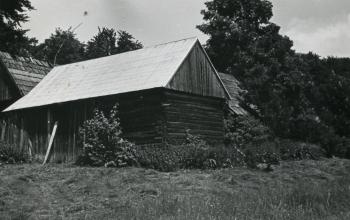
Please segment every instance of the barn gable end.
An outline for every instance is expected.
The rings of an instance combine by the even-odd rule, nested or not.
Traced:
[[[218,76],[216,71],[204,50],[198,40],[197,42],[187,56],[170,81],[167,85],[166,88],[183,92],[187,92],[193,94],[204,96],[216,97],[223,98],[227,98],[227,93],[224,88],[223,84]]]

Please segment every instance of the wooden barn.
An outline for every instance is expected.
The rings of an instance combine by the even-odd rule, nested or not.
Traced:
[[[40,61],[35,59],[23,57],[14,57],[7,53],[0,51],[0,112],[16,101],[20,98],[29,93],[44,77],[52,68],[48,63]]]
[[[230,96],[213,65],[199,42],[195,37],[107,57],[55,67],[31,92],[6,109],[8,123],[12,122],[12,126],[3,129],[5,140],[18,146],[30,149],[31,153],[40,156],[45,155],[53,128],[58,128],[53,140],[52,161],[75,161],[81,150],[78,144],[78,129],[82,124],[84,120],[91,118],[93,110],[97,107],[101,109],[110,109],[115,103],[119,103],[119,114],[124,137],[139,145],[149,144],[176,143],[183,141],[187,128],[193,133],[201,136],[211,143],[222,143],[224,135],[223,120],[223,108],[226,99]]]

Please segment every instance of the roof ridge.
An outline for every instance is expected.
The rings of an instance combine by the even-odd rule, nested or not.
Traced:
[[[143,49],[153,48],[156,47],[165,45],[179,42],[192,39],[194,40],[197,39],[195,40],[199,39],[195,36],[192,37],[184,38],[183,39],[175,40],[168,42],[158,44],[142,48]]]

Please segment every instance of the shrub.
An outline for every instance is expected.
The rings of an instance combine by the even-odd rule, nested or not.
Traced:
[[[245,164],[250,167],[256,168],[258,164],[262,163],[270,165],[274,164],[278,164],[280,160],[280,155],[275,142],[274,141],[274,137],[272,133],[268,127],[264,125],[257,119],[250,115],[236,116],[229,114],[225,121],[225,142],[227,146],[231,146],[231,148],[237,148],[242,153]]]
[[[317,145],[289,140],[281,140],[275,137],[268,127],[264,126],[260,121],[251,116],[240,116],[236,117],[232,115],[229,115],[225,121],[225,143],[230,146],[235,146],[243,152],[246,165],[255,169],[261,163],[269,165],[278,164],[280,160],[292,160],[315,159],[319,159],[325,156],[325,151]],[[337,139],[332,146],[332,149],[348,149],[343,146],[350,146],[345,139]],[[347,153],[341,152],[342,156]]]
[[[243,151],[245,155],[245,161],[247,166],[251,168],[257,168],[259,164],[265,164],[269,166],[279,164],[280,160],[281,160],[280,155],[280,153],[278,147],[275,142],[271,141],[265,141],[267,142],[259,143],[260,144],[254,143],[250,143],[245,146],[243,150]]]
[[[341,137],[337,135],[333,135],[331,138],[329,138],[327,142],[322,143],[323,147],[326,151],[329,157],[330,156],[337,156],[337,157],[350,159],[350,138],[342,137]]]
[[[93,118],[84,122],[83,126],[79,130],[79,138],[83,145],[83,153],[78,160],[78,164],[95,166],[116,167],[123,167],[136,164],[135,151],[135,145],[120,137],[122,133],[117,113],[118,113],[117,105],[115,105],[110,112],[107,118],[102,111],[94,110]]]
[[[258,145],[265,142],[270,141],[273,139],[272,133],[268,127],[264,125],[257,119],[250,115],[239,116],[235,116],[229,113],[225,120],[225,143],[228,145],[233,145],[239,148],[244,148],[248,144],[254,144]]]
[[[179,169],[209,169],[226,168],[240,165],[244,165],[244,155],[238,149],[224,146],[215,146],[215,147],[208,145],[200,136],[192,135],[188,130],[184,144],[176,145],[163,144],[155,145],[138,146],[136,152],[138,162],[141,166],[156,169],[162,171],[173,171]]]
[[[313,144],[305,143],[301,142],[297,142],[289,140],[278,140],[277,142],[279,146],[282,161],[283,160],[303,160],[308,159],[317,160],[323,157],[325,157],[326,153],[325,152],[320,146]]]
[[[178,148],[172,145],[164,144],[156,144],[152,145],[137,146],[136,155],[137,161],[142,167],[154,169],[161,171],[168,172],[175,171],[181,168],[181,157],[183,157],[183,153],[181,147]]]
[[[24,149],[21,149],[13,145],[0,141],[0,163],[13,164],[20,163],[24,163],[29,162],[29,157],[27,153]]]

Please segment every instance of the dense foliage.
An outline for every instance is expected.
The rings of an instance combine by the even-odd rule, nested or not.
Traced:
[[[320,146],[316,145],[289,139],[282,139],[275,136],[268,127],[265,126],[262,122],[250,115],[240,116],[235,116],[228,114],[225,121],[225,144],[230,147],[239,149],[242,154],[246,166],[256,168],[260,165],[269,166],[277,164],[282,160],[287,160],[320,159],[321,157],[325,157],[325,153]]]
[[[84,60],[84,55],[85,50],[84,48],[84,44],[79,41],[76,37],[76,35],[71,29],[67,30],[63,30],[58,27],[52,35],[42,43],[38,45],[34,48],[32,52],[35,57],[41,60],[45,60],[54,65],[59,65],[66,64],[79,61]]]
[[[83,155],[78,159],[78,163],[82,165],[113,167],[122,167],[134,165],[136,164],[135,151],[135,146],[121,137],[122,132],[117,114],[118,112],[116,105],[109,113],[108,117],[101,111],[95,109],[93,118],[84,122],[83,126],[79,130],[80,135],[79,136],[83,146]]]
[[[29,0],[1,0],[0,3],[0,51],[8,52],[12,54],[19,55],[27,55],[29,50],[32,48],[37,41],[35,39],[27,37],[26,34],[27,30],[23,30],[20,25],[28,20],[28,17],[25,13],[26,11],[34,9]]]
[[[165,144],[138,146],[136,152],[136,157],[140,166],[155,169],[162,171],[174,171],[180,169],[211,169],[226,168],[245,165],[245,156],[237,147],[217,146],[210,146],[202,139],[199,136],[193,135],[188,131],[184,143],[176,145]]]
[[[204,23],[197,28],[209,36],[206,46],[208,53],[218,70],[234,75],[240,80],[247,91],[244,101],[246,106],[256,105],[255,114],[270,128],[277,137],[286,138],[315,143],[322,145],[329,155],[349,156],[350,120],[349,113],[350,89],[349,63],[348,59],[331,58],[321,59],[316,54],[297,54],[292,49],[293,42],[287,37],[279,33],[280,27],[270,21],[272,17],[272,4],[266,0],[213,0],[206,3],[206,10],[202,11]]]
[[[143,47],[139,41],[135,40],[133,36],[125,31],[118,31],[118,34],[112,27],[111,29],[103,27],[102,29],[98,27],[98,34],[93,37],[87,44],[86,53],[86,58],[89,59],[102,57],[139,49]]]
[[[76,35],[72,29],[64,30],[57,28],[51,36],[42,43],[32,48],[31,52],[33,56],[39,59],[48,61],[50,63],[57,65],[67,64],[75,62],[107,56],[142,48],[142,44],[138,41],[130,34],[124,31],[120,31],[116,32],[112,27],[111,29],[103,27],[98,29],[98,33],[86,44],[77,40]]]

